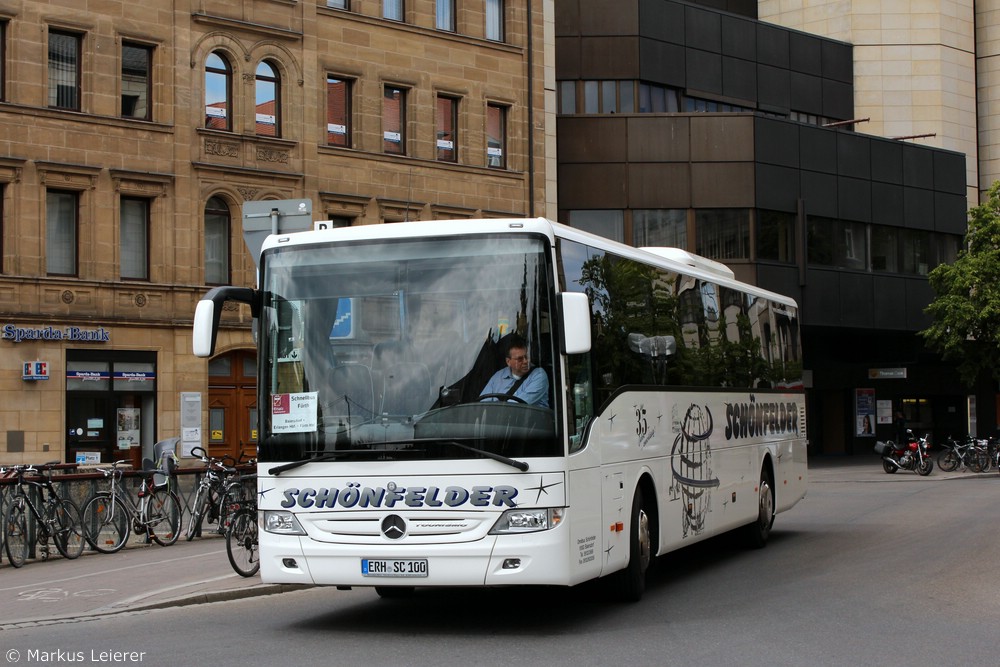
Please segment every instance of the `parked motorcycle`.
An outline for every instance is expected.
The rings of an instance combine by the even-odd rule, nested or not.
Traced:
[[[875,446],[875,452],[881,457],[884,471],[888,474],[894,473],[898,470],[912,470],[923,476],[930,475],[934,465],[929,451],[930,445],[929,434],[919,439],[913,435],[912,431],[907,430],[907,443],[896,443],[892,441],[878,441]]]

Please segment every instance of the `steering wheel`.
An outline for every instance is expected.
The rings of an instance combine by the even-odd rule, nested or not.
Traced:
[[[507,401],[511,400],[518,403],[527,405],[526,401],[519,397],[502,393],[489,393],[480,395],[478,399],[480,403],[487,399],[499,399]]]

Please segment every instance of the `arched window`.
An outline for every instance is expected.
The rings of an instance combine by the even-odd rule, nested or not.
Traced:
[[[208,200],[205,209],[204,223],[205,231],[205,284],[223,285],[230,283],[230,236],[231,222],[230,211],[225,201],[218,197],[213,197]]]
[[[256,99],[255,106],[255,130],[257,135],[276,137],[280,137],[280,80],[276,69],[266,61],[262,61],[258,66],[256,71],[255,88]]]
[[[227,59],[218,52],[214,52],[206,58],[205,73],[205,128],[232,131],[232,111],[231,107],[232,95],[232,69]]]

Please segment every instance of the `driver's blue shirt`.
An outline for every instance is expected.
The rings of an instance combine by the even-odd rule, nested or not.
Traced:
[[[547,376],[543,369],[536,367],[530,371],[527,378],[520,385],[513,395],[528,404],[549,408],[549,385]],[[487,383],[480,395],[495,394],[506,394],[515,383],[516,379],[509,368],[505,367],[496,372]],[[494,398],[489,400],[499,400]]]

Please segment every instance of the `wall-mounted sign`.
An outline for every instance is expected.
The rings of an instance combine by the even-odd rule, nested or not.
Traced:
[[[868,374],[869,379],[907,379],[907,370],[904,366],[903,368],[870,368]]]
[[[0,338],[17,343],[28,341],[48,340],[53,341],[94,342],[110,342],[110,332],[102,327],[95,329],[84,329],[74,326],[62,328],[56,328],[51,326],[34,328],[22,327],[12,324],[4,324],[0,330]]]
[[[105,370],[68,370],[66,375],[68,380],[78,380],[86,382],[89,381],[95,382],[104,380],[105,381],[110,379],[111,375],[109,371]]]
[[[114,380],[118,381],[139,382],[155,381],[155,373],[146,371],[115,371],[113,375]]]
[[[31,381],[44,380],[49,380],[49,370],[48,363],[44,361],[37,361],[27,361],[23,362],[22,380]]]

